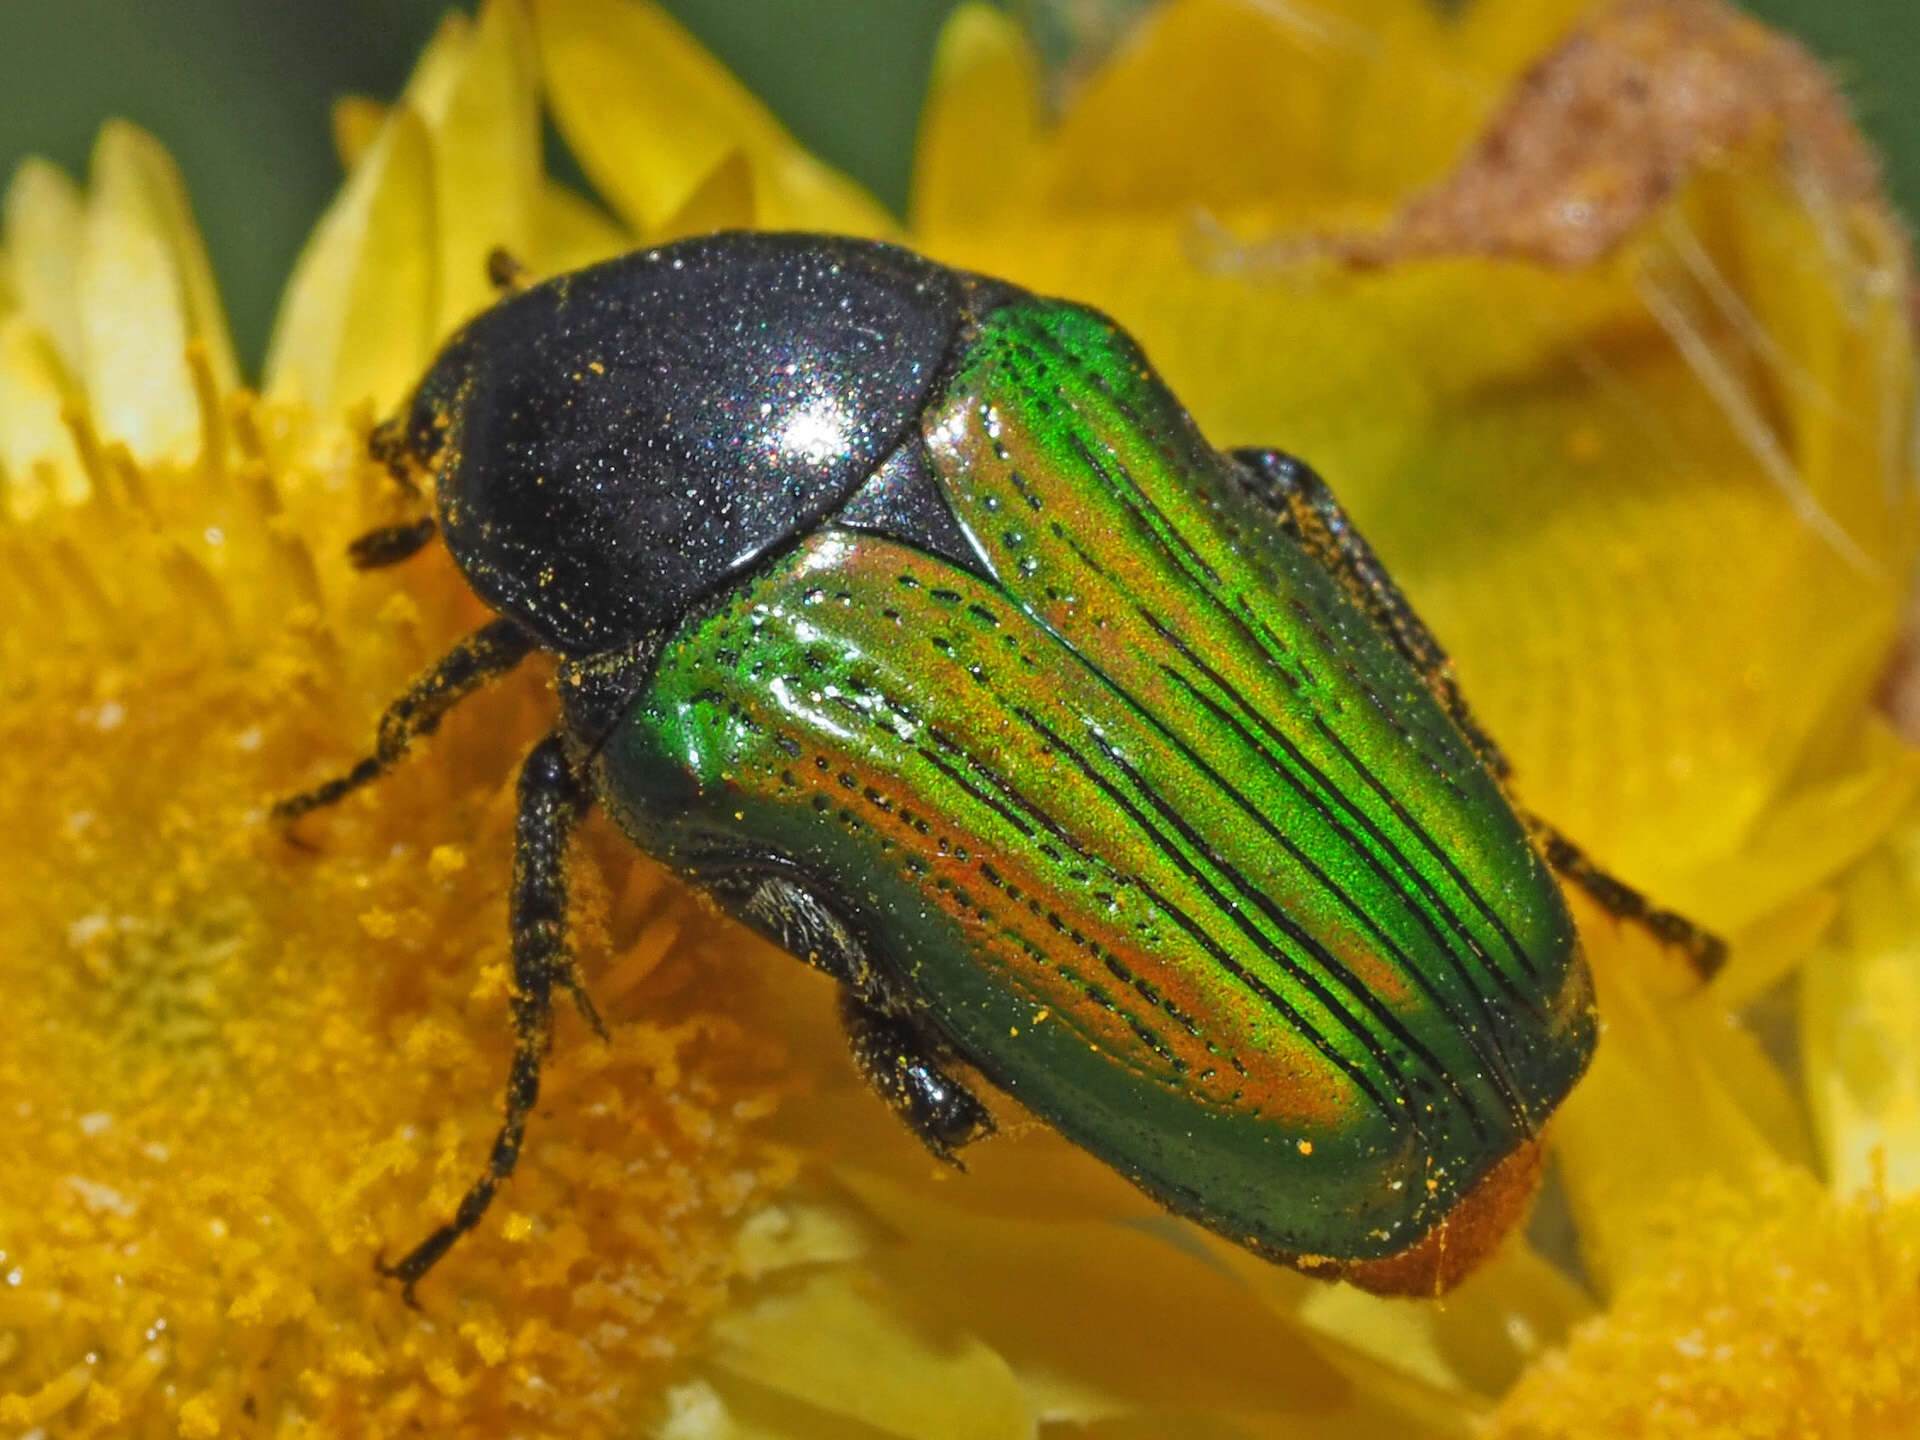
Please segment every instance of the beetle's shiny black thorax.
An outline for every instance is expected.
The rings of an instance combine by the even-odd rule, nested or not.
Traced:
[[[836,511],[906,441],[973,308],[970,279],[892,246],[855,240],[735,232],[634,254],[534,287],[475,319],[448,347],[418,388],[408,422],[408,446],[437,476],[441,524],[454,557],[480,596],[564,655],[594,654],[627,645],[678,620],[693,602]]]

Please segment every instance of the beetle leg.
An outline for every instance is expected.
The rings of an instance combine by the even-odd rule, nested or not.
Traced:
[[[380,1273],[402,1282],[405,1299],[413,1304],[415,1286],[460,1237],[477,1226],[499,1186],[514,1173],[528,1118],[538,1098],[541,1067],[552,1041],[552,993],[557,984],[585,1004],[566,944],[567,889],[564,866],[569,836],[588,803],[587,793],[567,762],[563,735],[556,731],[537,744],[521,767],[510,911],[514,988],[511,1005],[515,1041],[502,1120],[485,1169],[465,1193],[454,1216],[394,1264],[379,1263]]]
[[[708,888],[728,904],[738,916],[794,956],[840,981],[851,992],[871,996],[880,984],[866,948],[827,901],[793,875],[778,873],[753,875],[742,877],[717,876],[707,880]]]
[[[1666,945],[1680,950],[1702,981],[1711,980],[1725,962],[1728,947],[1722,939],[1675,912],[1656,907],[1639,892],[1599,868],[1576,844],[1536,816],[1520,811],[1522,819],[1551,868],[1565,880],[1580,887],[1605,911],[1617,918],[1640,926]]]
[[[433,517],[424,517],[415,521],[375,528],[361,535],[351,542],[348,548],[349,562],[357,569],[363,570],[386,567],[408,559],[426,545],[438,531]]]
[[[1500,779],[1511,774],[1508,761],[1474,718],[1458,688],[1449,657],[1408,602],[1325,482],[1305,463],[1281,451],[1251,448],[1231,452],[1251,478],[1250,491],[1273,510],[1281,525],[1325,568],[1426,681],[1436,699],[1485,765]]]
[[[868,1083],[937,1158],[964,1170],[956,1150],[993,1132],[996,1127],[990,1112],[974,1093],[950,1074],[936,1050],[910,1021],[887,1012],[848,989],[841,990],[841,1016],[855,1063]]]
[[[431,516],[408,522],[377,527],[351,541],[347,554],[355,568],[365,570],[395,564],[412,556],[427,544],[438,530]],[[406,435],[405,415],[396,415],[374,426],[366,438],[368,455],[384,468],[390,479],[411,500],[420,502],[424,498]]]
[[[377,424],[369,432],[366,443],[369,456],[383,467],[394,482],[409,498],[418,499],[422,496],[406,436],[405,415],[395,415]]]
[[[1458,689],[1447,654],[1414,611],[1324,481],[1304,463],[1278,450],[1242,449],[1231,453],[1252,478],[1251,491],[1273,509],[1283,528],[1328,570],[1425,680],[1453,722],[1489,769],[1503,781],[1510,777],[1510,764],[1474,719]],[[1724,962],[1727,947],[1721,939],[1674,912],[1657,908],[1632,888],[1601,870],[1572,842],[1540,818],[1515,807],[1551,868],[1590,895],[1608,913],[1643,927],[1663,943],[1680,950],[1703,980],[1711,978]]]
[[[840,916],[835,906],[795,874],[751,864],[734,869],[708,861],[701,882],[735,915],[797,957],[841,982],[841,1016],[855,1064],[868,1083],[935,1156],[958,1167],[957,1149],[995,1130],[991,1113],[969,1089],[950,1074],[939,1048],[886,1000],[886,982],[867,947]]]
[[[415,739],[432,733],[451,708],[484,684],[510,671],[536,647],[534,639],[512,621],[495,620],[458,643],[387,708],[379,723],[375,751],[342,774],[310,790],[278,801],[272,808],[273,819],[287,821],[333,803],[385,773],[406,753]]]

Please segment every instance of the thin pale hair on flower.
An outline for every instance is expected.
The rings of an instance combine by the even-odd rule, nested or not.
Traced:
[[[1826,263],[1818,273],[1849,322],[1862,329],[1871,324],[1874,307],[1902,304],[1908,261],[1903,249],[1872,254],[1857,230],[1845,223],[1842,208],[1818,165],[1789,139],[1783,157],[1783,171],[1820,241],[1820,252]],[[1884,326],[1876,349],[1879,429],[1876,439],[1883,477],[1882,494],[1890,502],[1897,499],[1903,475],[1920,491],[1920,405],[1909,405],[1913,385],[1903,360],[1898,325]],[[1912,436],[1902,436],[1902,421],[1911,412]],[[1920,330],[1920,308],[1911,317],[1916,330]],[[1911,444],[1911,453],[1902,457],[1902,447]],[[1802,262],[1812,267],[1812,256]]]
[[[1869,580],[1885,580],[1880,567],[1820,503],[1765,416],[1761,406],[1716,347],[1679,287],[1649,264],[1634,277],[1634,290],[1651,316],[1672,341],[1689,368],[1723,412],[1741,442],[1799,519],[1858,573]]]
[[[1839,403],[1830,389],[1793,358],[1775,337],[1729,281],[1685,218],[1677,211],[1668,211],[1661,217],[1661,235],[1677,259],[1738,340],[1745,344],[1763,363],[1785,389],[1814,407],[1837,425],[1860,434],[1857,413]]]
[[[1662,238],[1735,335],[1759,358],[1788,392],[1816,409],[1837,428],[1858,436],[1868,433],[1859,407],[1843,401],[1793,357],[1753,311],[1717,265],[1691,226],[1676,212],[1669,212],[1662,220]],[[1789,255],[1784,263],[1795,263],[1826,288],[1854,328],[1866,328],[1870,320],[1868,308],[1876,296],[1885,303],[1898,293],[1899,273],[1893,265],[1864,255],[1847,238],[1828,188],[1806,167],[1789,163],[1784,169],[1792,179],[1797,199],[1821,236],[1825,264],[1810,256]],[[1906,467],[1901,455],[1904,375],[1895,351],[1884,340],[1877,348],[1876,446],[1885,500],[1895,501]]]
[[[1381,38],[1362,25],[1299,0],[1238,0],[1245,9],[1271,19],[1309,50],[1374,59],[1385,51]]]
[[[1236,0],[1242,9],[1268,18],[1310,53],[1371,61],[1379,61],[1389,55],[1389,42],[1368,26],[1301,0]],[[1402,46],[1394,58],[1401,65],[1416,66],[1427,78],[1445,84],[1491,104],[1499,99],[1505,88],[1475,69],[1435,57],[1425,49]]]
[[[1257,241],[1242,240],[1209,206],[1195,204],[1187,213],[1181,238],[1184,252],[1197,271],[1225,277],[1255,277],[1267,283],[1297,281],[1302,278],[1296,268],[1315,258],[1335,262],[1318,232],[1282,232]]]

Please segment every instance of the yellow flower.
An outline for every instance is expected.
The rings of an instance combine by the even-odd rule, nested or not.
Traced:
[[[0,1429],[52,1435],[411,1434],[722,1437],[1256,1436],[1903,1433],[1920,1376],[1920,836],[1914,759],[1875,707],[1920,544],[1913,359],[1904,244],[1824,83],[1798,53],[1701,0],[1592,16],[1577,0],[1480,0],[1451,20],[1419,0],[1171,0],[1045,119],[1027,47],[997,10],[963,7],[943,38],[905,226],[812,158],[656,9],[637,0],[491,0],[476,21],[449,20],[395,105],[343,104],[335,128],[350,174],[291,279],[258,395],[241,389],[212,280],[171,162],[138,131],[107,127],[85,192],[37,162],[15,173],[0,233],[0,561],[15,583],[0,625],[0,996],[9,1030],[0,1058]],[[448,1213],[493,1132],[506,1052],[505,891],[513,764],[552,714],[546,675],[523,676],[464,706],[414,763],[285,840],[265,805],[360,753],[381,704],[482,613],[441,554],[378,577],[347,570],[345,540],[398,512],[363,444],[453,326],[490,301],[482,260],[501,244],[546,274],[643,242],[745,224],[896,235],[940,258],[1101,305],[1134,331],[1217,444],[1283,444],[1327,473],[1458,661],[1463,687],[1515,760],[1520,793],[1626,878],[1735,938],[1731,967],[1704,993],[1639,934],[1583,913],[1607,1028],[1596,1062],[1551,1131],[1557,1178],[1540,1221],[1443,1302],[1386,1302],[1270,1267],[1171,1218],[1010,1106],[964,1178],[941,1173],[859,1084],[841,1053],[826,981],[715,920],[599,824],[579,846],[580,950],[610,1043],[564,1021],[525,1158],[494,1212],[404,1307],[371,1263]],[[1623,72],[1661,86],[1676,56],[1725,103],[1681,133],[1619,105]],[[1616,103],[1582,141],[1526,170],[1540,107],[1571,94]],[[539,165],[543,103],[613,213],[557,186]],[[1670,149],[1606,144],[1638,115]],[[1755,1029],[1790,1035],[1799,1074],[1784,1072]]]

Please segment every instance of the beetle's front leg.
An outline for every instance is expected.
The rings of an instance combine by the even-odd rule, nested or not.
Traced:
[[[912,1024],[859,997],[850,989],[842,989],[841,1015],[855,1063],[868,1083],[937,1158],[964,1169],[956,1153],[962,1147],[993,1132],[996,1127],[990,1112],[973,1092],[949,1073],[945,1061]]]
[[[416,1284],[460,1237],[477,1226],[498,1187],[511,1175],[518,1161],[528,1117],[538,1099],[541,1067],[552,1042],[552,993],[556,986],[571,992],[584,1017],[598,1030],[601,1025],[580,984],[567,947],[567,891],[564,867],[569,836],[588,803],[587,791],[569,765],[561,732],[543,738],[523,763],[518,784],[518,814],[510,912],[514,991],[511,1006],[515,1041],[503,1117],[484,1172],[470,1185],[454,1216],[395,1264],[379,1263],[380,1272],[403,1283],[405,1298],[412,1304]]]
[[[462,640],[417,679],[389,706],[379,722],[375,751],[344,773],[308,791],[279,800],[271,809],[274,820],[291,821],[313,810],[338,802],[352,791],[380,777],[406,753],[415,739],[431,734],[454,706],[485,684],[511,671],[536,647],[533,638],[513,621],[497,619]]]

